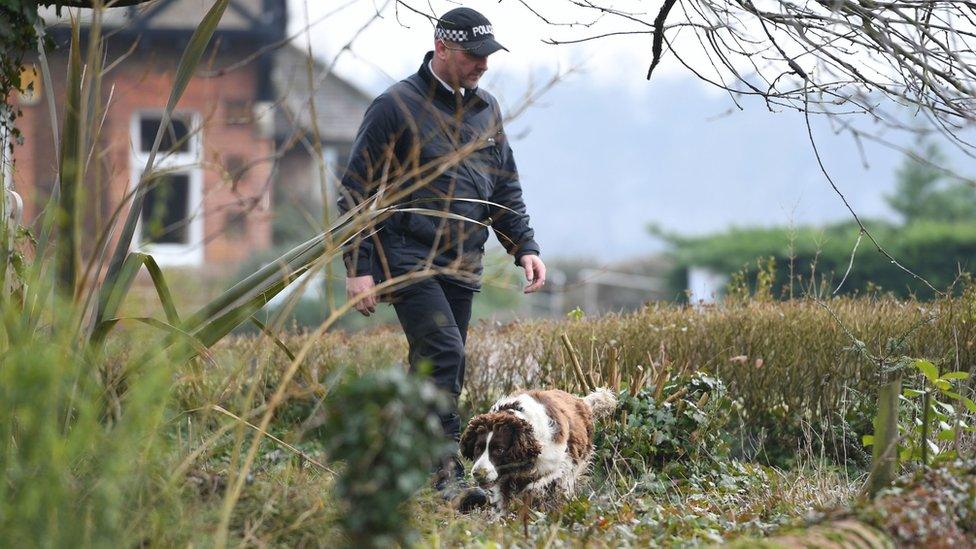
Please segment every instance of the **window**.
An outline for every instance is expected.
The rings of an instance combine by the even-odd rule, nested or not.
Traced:
[[[20,73],[20,86],[18,90],[21,105],[28,106],[33,106],[39,104],[42,94],[42,81],[40,73],[34,65],[29,63],[22,66]]]
[[[150,243],[181,244],[189,244],[187,227],[190,221],[189,200],[189,176],[185,174],[166,174],[154,179],[151,187],[145,197],[142,209],[141,237],[143,242]]]
[[[163,133],[159,149],[159,153],[189,153],[191,144],[190,125],[188,117],[177,116],[173,115],[167,129]],[[144,153],[150,152],[159,128],[162,123],[162,116],[143,115],[140,120],[140,151]]]
[[[148,186],[141,209],[135,248],[153,255],[158,263],[166,265],[198,265],[203,263],[203,228],[202,171],[200,165],[202,137],[195,116],[187,112],[173,115],[161,138],[159,149],[154,161],[154,175]],[[131,130],[133,139],[132,188],[137,185],[162,122],[160,113],[144,112],[134,116]]]

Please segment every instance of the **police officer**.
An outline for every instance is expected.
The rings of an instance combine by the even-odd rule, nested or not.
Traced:
[[[490,226],[517,266],[524,269],[527,282],[524,293],[536,292],[545,282],[546,270],[527,215],[512,151],[502,127],[502,116],[496,99],[477,85],[488,67],[488,56],[504,47],[495,40],[491,23],[480,12],[462,7],[447,12],[436,21],[433,50],[426,54],[418,72],[390,87],[372,102],[364,115],[342,183],[339,211],[346,211],[380,191],[385,197],[396,196],[400,210],[345,248],[347,298],[352,300],[364,295],[355,308],[366,317],[374,312],[379,298],[372,289],[377,282],[397,278],[408,281],[383,297],[391,301],[409,343],[409,364],[414,371],[427,363],[431,380],[451,397],[452,409],[440,418],[446,436],[458,441],[461,427],[456,405],[464,380],[464,348],[474,292],[479,291],[484,247]],[[455,456],[436,476],[438,488],[444,488],[464,475],[460,462]]]

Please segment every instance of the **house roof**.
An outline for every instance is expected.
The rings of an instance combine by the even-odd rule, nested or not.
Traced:
[[[186,48],[191,37],[213,5],[213,0],[160,0],[142,4],[108,9],[100,11],[103,28],[111,31],[105,35],[115,37],[115,46],[125,49],[129,43],[141,50],[157,52],[163,49],[171,53]],[[239,53],[249,53],[284,41],[287,24],[287,0],[229,0],[215,31],[215,38],[210,41],[209,48],[231,49]],[[61,10],[48,6],[39,8],[39,14],[48,26],[47,32],[58,43],[66,45],[70,39],[71,17],[78,16],[82,26],[91,25],[95,13],[93,9]],[[269,77],[271,55],[259,55],[257,61],[256,98],[263,101],[271,99],[273,92]]]
[[[101,14],[103,27],[138,34],[179,31],[190,33],[194,31],[213,4],[213,0],[159,0],[138,5],[106,9]],[[230,0],[217,26],[217,33],[240,32],[276,39],[282,38],[287,22],[287,7],[284,0]],[[83,25],[90,24],[95,11],[88,9],[76,10],[63,9],[59,10],[52,6],[40,6],[38,13],[47,25],[70,26],[72,16],[77,15]]]
[[[303,49],[288,44],[261,55],[257,60],[258,80],[257,99],[275,101],[275,136],[287,139],[296,125],[304,132],[311,132],[317,127],[322,142],[352,142],[365,112],[373,96],[328,70],[325,63],[313,59],[313,79],[309,84],[307,58]],[[139,47],[154,48],[168,43],[182,49],[213,0],[160,0],[143,5],[105,10],[102,21],[105,27],[140,36]],[[283,41],[287,17],[286,0],[230,0],[217,29],[224,45],[233,41],[257,51],[262,46],[279,44]],[[67,38],[71,10],[63,10],[59,16],[54,8],[46,7],[39,10],[46,23],[53,26],[48,32],[60,31]],[[90,23],[92,10],[81,10],[82,24]],[[314,102],[316,119],[313,124],[309,102],[310,94]]]
[[[278,99],[278,107],[275,117],[275,130],[278,137],[287,138],[296,124],[304,131],[312,132],[316,124],[322,142],[351,142],[355,136],[366,109],[372,100],[372,96],[348,81],[328,70],[325,64],[313,58],[311,86],[308,77],[308,59],[305,52],[293,46],[286,46],[278,50],[275,55],[272,78]],[[310,95],[313,101],[316,117],[314,126],[311,116]]]

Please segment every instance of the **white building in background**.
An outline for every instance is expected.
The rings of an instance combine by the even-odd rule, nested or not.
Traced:
[[[688,281],[689,301],[693,304],[701,303],[706,304],[714,303],[718,301],[724,293],[724,288],[728,282],[728,278],[725,274],[719,273],[707,267],[691,267],[688,271]]]

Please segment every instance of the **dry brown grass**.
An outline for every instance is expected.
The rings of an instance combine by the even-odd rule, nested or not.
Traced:
[[[640,369],[656,369],[669,363],[673,369],[704,370],[723,379],[748,410],[768,411],[776,407],[817,416],[836,410],[850,398],[851,391],[871,392],[877,379],[878,365],[849,350],[853,342],[846,329],[874,355],[926,357],[945,364],[947,368],[970,370],[976,357],[976,330],[968,299],[960,298],[929,302],[863,298],[837,298],[823,305],[811,300],[767,302],[749,301],[701,308],[655,303],[635,313],[559,321],[545,320],[495,327],[483,325],[474,329],[468,346],[467,396],[471,404],[481,404],[520,386],[551,386],[580,390],[560,335],[566,333],[579,353],[584,368],[600,382],[610,377],[611,352],[619,354],[618,368],[625,383],[640,377]],[[892,349],[895,341],[904,342]]]
[[[561,335],[567,334],[583,366],[599,384],[609,384],[612,352],[619,356],[616,367],[625,386],[643,375],[646,384],[655,378],[654,371],[666,366],[673,370],[703,370],[722,378],[747,411],[779,411],[812,419],[828,415],[874,389],[879,365],[850,350],[853,336],[873,355],[926,357],[949,368],[971,371],[976,360],[976,325],[971,297],[962,297],[930,302],[897,300],[892,298],[836,298],[823,304],[810,300],[774,301],[747,301],[699,308],[670,304],[652,304],[636,312],[578,319],[521,321],[502,325],[483,323],[472,325],[467,347],[467,371],[463,401],[470,410],[482,409],[501,395],[522,387],[555,387],[581,392]],[[213,375],[212,365],[187,374],[180,393],[188,409],[195,403],[222,403],[232,396],[243,394],[252,381],[271,389],[289,360],[266,336],[229,338],[218,345],[214,355],[221,375]],[[321,336],[300,368],[291,392],[293,398],[323,396],[331,376],[341,368],[360,372],[406,362],[406,341],[397,328],[383,328],[359,333],[332,332]],[[288,333],[281,338],[289,348],[298,348],[309,336],[303,333]],[[260,402],[262,389],[255,394]]]
[[[931,302],[897,300],[890,298],[836,298],[824,304],[809,300],[775,301],[737,301],[718,306],[696,308],[671,304],[652,304],[635,313],[576,319],[520,321],[502,325],[483,323],[472,325],[468,342],[468,369],[461,407],[470,414],[486,408],[498,397],[521,387],[555,387],[582,393],[561,336],[567,334],[582,366],[597,384],[608,384],[614,367],[624,386],[642,377],[645,384],[654,383],[660,371],[703,370],[721,378],[742,407],[736,445],[740,456],[783,464],[807,444],[821,452],[827,447],[833,461],[865,460],[859,437],[869,428],[879,365],[850,350],[853,335],[874,355],[927,357],[949,369],[972,369],[976,344],[971,295]],[[289,386],[287,402],[275,416],[280,436],[293,444],[320,424],[328,392],[343,371],[363,372],[406,362],[406,341],[397,328],[384,328],[358,333],[331,332],[318,338]],[[290,361],[266,336],[229,338],[217,346],[213,362],[185,370],[177,389],[180,406],[186,411],[219,405],[237,413],[261,409]],[[281,338],[293,350],[308,342],[309,334],[290,332]]]

